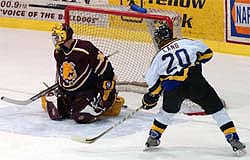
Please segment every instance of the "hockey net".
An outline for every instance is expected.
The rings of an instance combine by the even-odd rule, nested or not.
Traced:
[[[69,24],[73,29],[75,38],[85,39],[91,41],[96,46],[105,54],[109,56],[109,60],[111,61],[117,76],[117,82],[119,90],[123,90],[137,92],[145,92],[146,85],[143,77],[154,56],[157,52],[157,48],[152,35],[156,26],[163,22],[168,23],[173,29],[175,37],[181,37],[180,25],[180,17],[176,12],[170,11],[150,10],[148,14],[138,13],[130,10],[126,7],[119,6],[97,6],[93,7],[89,6],[68,6],[65,10],[65,22]]]
[[[167,23],[173,30],[174,37],[181,38],[180,17],[178,13],[171,11],[166,11],[151,9],[147,14],[130,11],[127,7],[107,6],[97,6],[93,7],[89,6],[68,6],[65,10],[65,23],[69,24],[74,29],[74,38],[78,38],[91,41],[96,46],[105,54],[109,56],[109,60],[111,61],[117,76],[117,89],[120,91],[129,91],[139,93],[146,93],[147,89],[147,86],[144,80],[144,75],[157,51],[159,50],[153,38],[153,33],[158,24],[163,22]],[[197,105],[186,99],[182,104],[184,111],[182,112],[191,115],[201,115],[205,112]]]

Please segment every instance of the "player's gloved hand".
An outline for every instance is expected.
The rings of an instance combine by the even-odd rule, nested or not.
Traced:
[[[200,59],[201,55],[200,51],[199,53],[198,51],[196,54],[197,57],[195,63],[196,65],[200,65],[201,63]]]
[[[98,93],[99,94],[95,97],[93,97],[92,102],[91,100],[90,104],[94,109],[96,113],[103,112],[105,111],[105,108],[104,108],[102,99],[100,94]]]
[[[151,109],[156,106],[160,96],[159,94],[155,95],[154,95],[150,93],[145,93],[147,94],[144,94],[142,101],[143,109],[149,110],[150,109]]]
[[[104,80],[102,83],[102,87],[104,90],[113,89],[115,85],[115,81],[113,79],[112,81],[108,80]]]
[[[100,91],[102,98],[102,100],[106,101],[106,99],[107,101],[109,97],[111,92],[114,91],[115,91],[115,87],[116,81],[114,80],[104,80],[98,85],[101,85],[97,88],[100,88],[101,91]]]

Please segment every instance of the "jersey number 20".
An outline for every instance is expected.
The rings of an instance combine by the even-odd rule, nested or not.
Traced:
[[[184,68],[190,65],[191,63],[189,56],[186,49],[178,49],[180,50],[176,50],[174,54],[176,55],[179,66],[182,66],[180,67]],[[168,66],[166,71],[167,73],[168,74],[169,74],[174,71],[174,70],[178,68],[177,67],[176,65],[173,65],[173,63],[176,59],[174,55],[171,53],[167,53],[162,56],[162,59],[163,61],[167,59],[168,57],[169,61]]]

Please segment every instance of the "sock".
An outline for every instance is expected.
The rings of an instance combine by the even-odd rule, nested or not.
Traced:
[[[229,122],[225,124],[220,127],[221,130],[224,134],[228,142],[234,139],[238,141],[239,139],[239,137],[237,133],[234,125],[232,121]]]
[[[162,134],[167,127],[167,125],[161,123],[155,119],[154,120],[154,121],[151,127],[149,134],[151,137],[158,139],[160,139]]]

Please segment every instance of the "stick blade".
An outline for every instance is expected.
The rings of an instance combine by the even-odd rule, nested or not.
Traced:
[[[241,149],[243,150],[239,150],[235,151],[235,153],[237,157],[241,157],[247,154],[247,150],[245,149]]]
[[[25,100],[17,100],[2,96],[1,99],[2,100],[6,102],[18,105],[25,105],[29,104],[33,102],[31,99]]]
[[[94,142],[95,142],[96,138],[84,138],[80,136],[75,136],[77,135],[73,136],[70,138],[74,141],[82,143],[90,144]]]

